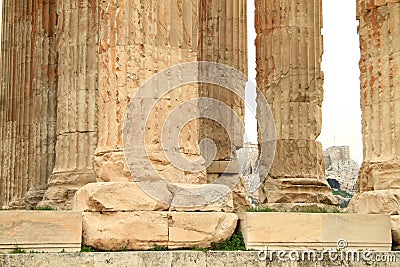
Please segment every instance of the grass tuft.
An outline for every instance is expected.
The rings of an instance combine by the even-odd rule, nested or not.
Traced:
[[[85,246],[81,247],[81,252],[84,253],[96,252],[96,250],[92,247],[88,246]]]
[[[38,206],[34,209],[37,211],[53,211],[56,209],[50,206]]]
[[[238,231],[235,231],[231,238],[220,243],[215,243],[214,241],[211,245],[211,249],[209,250],[220,251],[246,251],[246,249],[242,234]]]

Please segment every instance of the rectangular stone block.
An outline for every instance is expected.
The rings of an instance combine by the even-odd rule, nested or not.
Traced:
[[[155,245],[162,246],[168,246],[168,215],[164,212],[83,212],[83,245],[90,246],[100,250],[109,251],[134,250],[151,250]]]
[[[51,252],[60,252],[64,250],[66,252],[79,252],[81,248],[82,232],[82,214],[78,212],[40,211],[0,211],[0,252],[9,252],[17,247],[26,251]]]
[[[240,227],[243,234],[247,249],[265,250],[266,246],[269,250],[297,250],[312,249],[321,250],[330,248],[334,249],[338,248],[338,241],[342,240],[347,242],[347,248],[353,250],[364,249],[380,251],[391,251],[392,240],[391,235],[391,224],[390,217],[385,215],[334,214],[300,213],[284,213],[250,212],[240,214]]]
[[[205,248],[210,247],[212,242],[219,243],[229,238],[233,233],[237,225],[238,217],[237,215],[232,213],[212,212],[172,212],[168,214],[169,228],[169,232],[168,249],[186,248]]]
[[[233,233],[237,226],[238,216],[232,213],[216,212],[169,212],[144,211],[140,212],[83,212],[83,244],[100,250],[109,251],[134,250],[148,250],[153,249],[156,245],[170,249],[187,248],[205,248],[210,247],[212,242],[219,243],[229,238]]]

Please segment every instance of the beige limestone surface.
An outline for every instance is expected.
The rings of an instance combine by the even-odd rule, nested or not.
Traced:
[[[123,150],[122,133],[126,108],[144,82],[162,70],[180,63],[207,61],[224,63],[247,74],[247,37],[246,0],[228,1],[149,1],[141,2],[128,0],[118,1],[59,0],[18,2],[7,0],[3,4],[1,72],[3,80],[0,92],[0,137],[3,141],[0,146],[1,206],[8,208],[33,208],[42,200],[41,205],[50,205],[59,209],[71,209],[72,199],[76,191],[86,184],[97,181],[106,182],[125,182],[134,180],[126,165]],[[175,107],[191,99],[201,96],[220,100],[236,112],[242,123],[244,119],[244,102],[221,86],[183,85],[160,98],[151,115],[145,119],[140,113],[134,120],[146,121],[148,131],[144,141],[148,149],[149,162],[140,156],[136,158],[134,169],[141,173],[149,169],[151,163],[159,174],[172,182],[203,184],[212,181],[221,174],[221,170],[211,169],[196,173],[191,173],[173,166],[162,153],[161,131],[167,117]],[[243,131],[237,130],[231,141],[222,126],[211,120],[196,120],[189,123],[177,137],[179,144],[175,149],[191,159],[200,158],[199,138],[213,138],[218,148],[216,164],[224,164],[235,159],[236,150],[242,146]],[[144,106],[155,99],[150,91],[141,99]],[[244,96],[244,79],[239,94]],[[243,200],[244,191],[238,191],[239,199]],[[200,107],[196,106],[193,111],[199,113]]]
[[[21,2],[17,5],[15,1],[2,1],[3,16],[1,46],[1,56],[0,119],[0,206],[16,209],[34,208],[41,199],[47,186],[48,178],[51,174],[55,163],[56,115],[57,61],[55,28],[56,20],[56,0],[40,1]],[[25,196],[29,192],[27,202]]]
[[[149,250],[156,244],[160,246],[168,246],[168,219],[167,214],[156,212],[85,212],[83,215],[83,245],[92,247],[97,249],[109,251],[134,250]]]
[[[366,249],[380,251],[391,251],[392,240],[391,235],[391,224],[390,217],[386,215],[368,215],[344,214],[282,213],[248,212],[240,214],[240,225],[246,245],[247,249],[257,249],[262,250],[265,246],[272,250],[289,249],[303,250],[306,249],[316,249],[321,250],[330,248],[335,249],[338,247],[337,242],[340,240],[346,240],[349,249]]]
[[[113,212],[120,211],[124,212],[129,211],[174,211],[233,212],[233,201],[232,194],[227,186],[214,184],[206,185],[178,184],[167,184],[160,181],[158,182],[141,182],[137,183],[133,182],[120,183],[116,182],[102,183],[92,183],[85,186],[78,191],[74,199],[73,209],[78,211],[99,212],[108,211]]]
[[[400,190],[394,189],[388,189],[386,190],[381,190],[369,191],[359,194],[355,195],[349,204],[348,211],[351,212],[361,214],[377,214],[400,215]]]
[[[78,252],[81,250],[82,232],[82,216],[81,212],[28,211],[0,211],[0,252],[9,252],[16,248],[22,249],[27,251],[46,252]]]
[[[155,248],[155,246],[166,247],[173,249],[180,248],[205,248],[210,247],[212,242],[220,242],[229,238],[233,233],[237,225],[238,217],[234,213],[212,212],[154,212],[147,211],[143,212],[83,212],[83,244],[97,249],[110,251],[133,250],[147,250]]]
[[[274,117],[276,132],[276,145],[275,156],[270,172],[260,173],[261,179],[265,179],[260,191],[260,198],[262,203],[321,203],[335,205],[338,201],[333,197],[325,178],[325,167],[321,144],[315,140],[320,135],[322,123],[323,77],[321,67],[323,45],[321,32],[322,26],[322,1],[297,0],[277,1],[262,0],[256,2],[255,24],[257,33],[256,43],[257,49],[257,84],[270,105]],[[267,118],[260,116],[261,112],[257,112],[258,123],[266,123]],[[268,162],[260,162],[261,168],[268,165]],[[263,145],[269,140],[259,140],[259,144]],[[262,101],[260,94],[257,101]]]
[[[399,137],[400,129],[400,18],[400,0],[385,0],[377,1],[357,0],[357,18],[360,24],[358,29],[360,41],[361,57],[360,63],[361,99],[364,160],[359,175],[357,186],[357,194],[350,205],[354,212],[398,214],[398,208],[397,193],[392,193],[400,188],[400,141]],[[390,192],[383,192],[390,189]]]

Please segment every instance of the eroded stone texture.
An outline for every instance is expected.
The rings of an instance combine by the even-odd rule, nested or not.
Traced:
[[[219,213],[215,212],[209,213],[197,213],[185,212],[179,213],[169,213],[169,234],[168,247],[169,249],[184,248],[206,248],[210,247],[212,242],[219,243],[231,237],[236,227],[238,219],[238,215],[231,213]]]
[[[198,1],[145,1],[145,2],[126,0],[101,2],[99,6],[100,19],[99,24],[100,41],[99,46],[99,111],[101,115],[99,119],[99,140],[95,155],[95,169],[99,181],[131,181],[136,177],[132,177],[125,165],[124,156],[122,150],[122,131],[126,109],[130,101],[143,83],[161,70],[173,65],[185,62],[196,61],[198,56],[198,36],[199,32]],[[198,95],[197,88],[188,86],[177,90],[163,97],[156,106],[149,118],[136,118],[140,120],[147,120],[148,130],[146,134],[147,155],[136,155],[134,162],[137,166],[137,171],[141,176],[147,171],[145,165],[152,163],[155,169],[167,179],[175,182],[192,183],[202,183],[206,181],[205,173],[191,175],[171,166],[162,151],[161,140],[161,130],[168,114],[179,104]],[[189,127],[189,134],[182,138],[191,145],[186,146],[192,155],[198,156],[196,127]],[[149,92],[147,96],[142,99],[144,104],[151,103],[153,92]],[[131,166],[135,175],[136,170],[135,166]],[[151,161],[145,160],[149,156]]]
[[[75,196],[73,208],[74,210],[90,212],[108,212],[150,211],[190,211],[213,212],[233,212],[233,201],[232,194],[226,186],[220,185],[192,185],[188,184],[168,185],[158,182],[142,183],[130,182],[121,183],[119,182],[110,182],[106,183],[94,183],[86,185],[77,192]]]
[[[126,250],[147,250],[152,249],[155,245],[171,248],[203,248],[210,247],[212,242],[220,242],[230,237],[235,229],[238,218],[236,214],[229,213],[209,212],[198,213],[188,212],[148,212],[85,212],[83,215],[83,244],[98,249],[111,251]]]
[[[57,129],[56,160],[53,172],[48,183],[49,188],[44,197],[42,205],[49,205],[64,209],[70,209],[73,196],[77,189],[88,183],[96,180],[92,165],[92,159],[97,142],[97,110],[96,106],[97,92],[97,70],[98,66],[97,53],[98,46],[97,13],[97,3],[92,1],[58,0],[57,5],[58,22],[57,27],[57,48],[59,69],[58,73],[57,108]]]
[[[368,191],[354,196],[349,205],[348,209],[350,212],[362,214],[377,214],[400,215],[400,190],[394,189],[389,189],[387,190],[382,190]]]
[[[33,208],[40,201],[47,186],[47,180],[53,169],[55,156],[55,140],[57,60],[55,34],[56,18],[55,14],[56,0],[44,1],[33,0],[25,1],[10,1],[3,1],[2,46],[2,70],[1,74],[2,80],[0,92],[0,156],[0,204],[6,208]],[[29,196],[25,202],[25,195],[29,190]]]
[[[267,177],[262,188],[261,201],[272,203],[283,203],[298,202],[336,204],[337,200],[333,197],[325,179],[325,167],[321,144],[316,140],[320,133],[322,120],[321,107],[323,96],[323,74],[321,70],[321,63],[323,50],[321,33],[322,21],[322,0],[310,1],[306,0],[296,1],[274,1],[264,0],[256,1],[257,61],[257,82],[258,86],[270,105],[274,116],[277,142],[274,161],[269,174],[263,173],[261,178]],[[262,123],[266,123],[266,118],[261,118],[258,111],[258,120]],[[259,142],[266,142],[269,140],[259,140]],[[268,165],[265,161],[260,165]],[[257,101],[262,101],[260,95]]]
[[[207,3],[203,1],[149,1],[142,3],[135,1],[102,2],[99,6],[100,19],[99,24],[99,113],[99,139],[94,162],[95,170],[99,181],[131,181],[141,177],[152,180],[154,176],[149,169],[153,167],[158,174],[170,182],[200,184],[214,181],[224,170],[214,171],[214,164],[200,172],[194,172],[175,167],[165,155],[161,135],[166,119],[176,107],[194,98],[207,97],[220,100],[229,106],[243,121],[244,115],[244,103],[240,98],[217,86],[205,86],[196,84],[180,86],[162,97],[157,103],[149,116],[129,114],[147,122],[145,140],[147,151],[145,155],[137,154],[133,156],[129,172],[125,164],[122,150],[124,119],[126,109],[131,99],[136,97],[139,87],[147,80],[163,69],[182,63],[206,60],[227,64],[247,73],[246,22],[246,0],[239,1],[211,1]],[[173,149],[185,155],[188,159],[195,160],[202,156],[198,144],[201,139],[210,138],[214,140],[218,148],[215,163],[225,163],[236,159],[236,149],[242,146],[243,132],[236,132],[229,138],[223,128],[214,121],[203,119],[190,121],[179,134],[179,145]],[[141,105],[145,106],[153,101],[154,91],[140,95]],[[207,111],[206,107],[192,107],[191,111],[201,118]],[[244,97],[244,80],[240,96]],[[217,110],[212,110],[216,114],[222,113]]]
[[[361,76],[361,100],[364,150],[364,160],[360,172],[357,191],[359,195],[354,198],[351,205],[354,212],[361,210],[373,213],[377,212],[388,213],[388,205],[379,205],[383,209],[378,211],[376,206],[366,207],[361,199],[377,197],[376,202],[392,202],[391,198],[383,199],[382,190],[393,189],[400,190],[400,69],[400,0],[367,1],[357,0],[358,13],[361,56],[360,64]],[[391,206],[392,211],[389,213],[397,212],[397,207]],[[392,194],[386,194],[388,198]]]
[[[166,213],[150,212],[107,212],[99,213],[91,212],[89,213],[83,213],[83,244],[94,248],[108,251],[129,250],[148,250],[154,247],[154,243],[160,246],[168,246],[168,217]]]
[[[238,70],[247,75],[248,70],[247,61],[247,0],[225,1],[213,0],[211,1],[199,1],[201,13],[200,28],[200,41],[199,60],[204,61],[210,61],[225,64]],[[224,88],[220,86],[208,84],[204,84],[199,87],[199,96],[213,98],[222,101],[233,111],[227,114],[220,110],[213,108],[213,112],[227,117],[230,125],[233,125],[233,117],[235,114],[241,118],[241,126],[237,125],[233,127],[234,131],[230,131],[226,129],[220,124],[214,121],[207,119],[200,120],[200,140],[207,138],[214,140],[217,150],[216,156],[212,165],[207,168],[207,179],[210,184],[227,170],[214,167],[218,165],[227,165],[226,163],[232,161],[237,161],[237,150],[243,146],[244,124],[244,97],[245,81],[243,81],[242,90],[239,90],[239,94],[235,94],[231,88]],[[235,209],[240,210],[250,207],[247,191],[243,185],[243,179],[237,179],[238,183],[233,190]],[[200,107],[200,115],[206,114],[206,107]],[[239,170],[235,173],[240,174]]]
[[[246,15],[247,5],[247,1],[243,0],[231,1],[223,1],[214,0],[210,1],[199,1],[200,5],[200,39],[199,60],[222,63],[235,68],[243,73],[247,75],[247,19]],[[237,160],[236,151],[243,146],[243,136],[244,132],[239,132],[240,127],[236,127],[237,133],[229,132],[216,122],[210,120],[204,119],[200,121],[200,139],[209,138],[215,141],[218,150],[214,162],[223,164],[232,160]],[[238,96],[233,92],[231,88],[224,88],[220,86],[208,84],[200,85],[199,92],[199,96],[217,99],[228,105],[233,112],[229,114],[222,113],[222,110],[212,110],[216,114],[220,113],[224,116],[233,117],[234,111],[240,117],[244,126],[244,85]],[[218,177],[224,170],[216,171],[212,164],[208,169],[208,180],[212,181],[214,177]],[[205,107],[200,107],[200,115],[206,114]],[[231,125],[233,120],[229,118]]]

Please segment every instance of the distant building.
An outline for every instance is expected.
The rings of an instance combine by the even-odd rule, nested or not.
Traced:
[[[356,189],[356,185],[358,174],[360,168],[357,162],[351,159],[350,154],[350,150],[349,146],[335,146],[331,147],[324,151],[324,157],[326,165],[326,173],[327,179],[336,181],[340,184],[340,189],[346,191],[350,193],[354,193]]]

